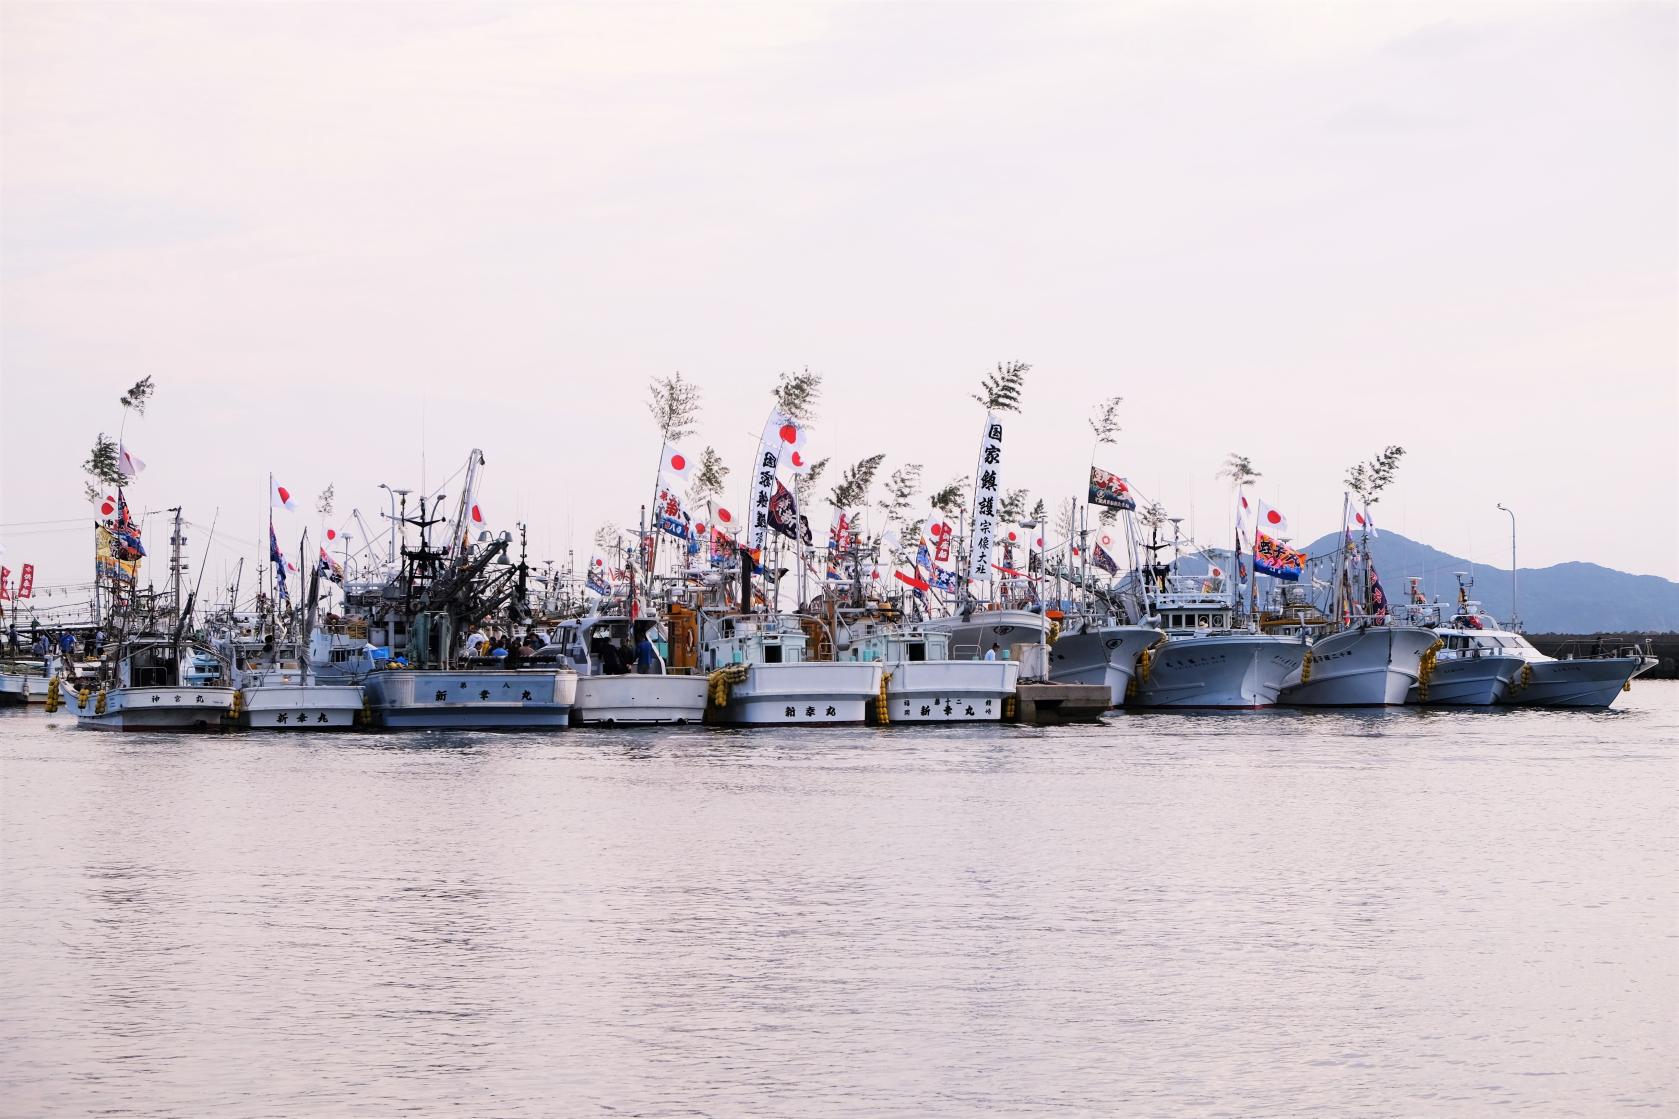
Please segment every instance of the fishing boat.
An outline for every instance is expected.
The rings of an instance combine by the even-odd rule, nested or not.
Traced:
[[[1136,679],[1136,689],[1126,705],[1133,708],[1262,708],[1277,704],[1284,682],[1301,668],[1308,647],[1304,638],[1276,636],[1237,626],[1234,596],[1224,575],[1182,575],[1156,572],[1150,588],[1150,602],[1166,639],[1141,654]]]
[[[1051,622],[1042,612],[1021,608],[971,606],[949,616],[929,618],[921,624],[930,632],[941,632],[949,636],[949,654],[956,659],[983,657],[996,644],[999,657],[1018,661],[1022,646],[1047,644]]]
[[[513,630],[531,624],[523,537],[517,563],[510,556],[512,533],[472,532],[478,477],[484,461],[481,450],[473,449],[462,472],[462,491],[451,518],[434,515],[437,502],[420,499],[417,515],[409,515],[405,496],[396,522],[401,530],[400,565],[393,575],[355,595],[346,588],[344,609],[368,635],[374,668],[361,679],[374,725],[389,729],[559,729],[568,724],[577,689],[577,671],[555,658],[520,657],[510,651],[498,656],[468,649],[464,638],[469,628],[489,620]],[[408,530],[418,530],[418,543],[408,546]],[[439,539],[432,529],[447,524]]]
[[[1344,529],[1325,613],[1319,611],[1305,586],[1281,584],[1271,597],[1270,609],[1261,616],[1261,630],[1281,636],[1305,636],[1311,644],[1299,670],[1287,679],[1279,699],[1285,705],[1311,707],[1401,706],[1424,673],[1424,660],[1438,640],[1431,630],[1402,622],[1390,616],[1387,599],[1369,553],[1368,515],[1356,515],[1349,494],[1344,497]],[[1362,538],[1354,540],[1354,527],[1364,525]]]
[[[840,661],[883,666],[883,686],[874,714],[877,723],[999,721],[1014,693],[1020,670],[1019,661],[951,658],[951,635],[920,623],[902,624],[863,622],[847,628],[842,635]]]
[[[707,714],[713,721],[729,725],[799,725],[863,723],[880,695],[884,666],[878,661],[819,660],[811,658],[810,632],[825,632],[825,624],[818,619],[787,614],[766,613],[704,616],[699,646],[700,663],[712,683],[712,705]]]
[[[1125,703],[1142,653],[1165,639],[1164,631],[1152,626],[1124,624],[1113,616],[1068,615],[1062,619],[1049,651],[1050,667],[1049,678],[1052,683],[1099,685],[1108,686],[1111,706],[1118,707]]]
[[[664,655],[656,650],[665,642],[656,619],[635,619],[626,614],[593,613],[560,623],[553,644],[541,650],[540,655],[558,655],[578,673],[572,720],[577,725],[622,725],[697,724],[704,720],[709,685],[706,676],[669,670]],[[644,636],[655,645],[654,671],[647,673],[629,671],[637,641]]]
[[[1305,628],[1311,642],[1299,669],[1289,675],[1280,694],[1280,703],[1291,706],[1324,707],[1402,706],[1423,672],[1423,659],[1438,642],[1434,632],[1420,627],[1386,623],[1386,618],[1361,618],[1349,625],[1312,632]],[[1288,626],[1267,631],[1282,636],[1292,636]]]
[[[179,630],[173,635],[145,635],[123,638],[118,644],[111,677],[99,687],[85,686],[73,692],[67,688],[48,698],[49,713],[61,705],[77,718],[78,726],[84,729],[126,731],[199,731],[220,729],[234,707],[236,692],[219,657],[211,650],[185,641]]]

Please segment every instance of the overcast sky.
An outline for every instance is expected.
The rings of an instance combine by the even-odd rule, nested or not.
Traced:
[[[932,482],[972,470],[981,414],[967,394],[998,360],[1031,361],[1024,415],[1010,429],[1005,481],[1055,501],[1081,492],[1092,449],[1085,417],[1102,396],[1124,395],[1124,434],[1097,457],[1223,543],[1227,493],[1214,475],[1227,452],[1249,454],[1301,541],[1337,526],[1344,468],[1394,442],[1410,451],[1376,521],[1480,562],[1508,562],[1507,503],[1519,513],[1523,567],[1577,559],[1679,578],[1679,154],[1674,4],[960,5],[31,4],[9,0],[3,18],[0,564],[34,562],[45,585],[87,578],[87,529],[42,523],[90,516],[78,468],[96,431],[115,432],[120,391],[149,373],[158,395],[127,441],[150,466],[131,491],[139,508],[181,504],[233,546],[212,554],[212,577],[263,534],[269,471],[305,498],[334,483],[340,515],[380,508],[379,484],[436,483],[478,445],[489,458],[480,503],[496,528],[529,521],[536,560],[588,551],[595,525],[632,522],[649,493],[659,444],[644,406],[647,380],[680,369],[706,391],[700,434],[735,466],[734,501],[777,372],[809,366],[828,386],[814,437],[817,454],[922,462]],[[282,539],[316,518],[281,517]]]

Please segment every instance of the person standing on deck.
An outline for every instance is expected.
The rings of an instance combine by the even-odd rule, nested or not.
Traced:
[[[986,653],[984,659],[987,661],[994,661],[998,660],[999,646],[996,642],[991,647]]]
[[[654,646],[648,637],[647,632],[644,628],[636,644],[636,651],[637,671],[641,674],[652,674],[654,670],[655,654]]]

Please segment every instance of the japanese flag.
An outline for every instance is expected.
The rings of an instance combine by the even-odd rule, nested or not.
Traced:
[[[790,475],[807,475],[813,465],[806,449],[802,447],[795,447],[783,452],[782,461],[786,466]]]
[[[663,444],[660,468],[661,476],[669,480],[686,484],[692,477],[693,460],[668,443]]]
[[[145,469],[146,464],[119,444],[118,470],[124,477],[132,478]]]
[[[1347,527],[1349,531],[1368,531],[1371,537],[1375,538],[1379,535],[1372,518],[1367,509],[1362,511],[1350,510]]]
[[[271,479],[271,506],[282,508],[288,511],[295,511],[295,503],[291,493],[288,489]]]
[[[470,516],[473,523],[480,525],[484,524],[484,518],[480,508],[476,503],[471,507]]]
[[[1239,530],[1245,533],[1253,518],[1253,509],[1245,493],[1238,491],[1237,498],[1236,523]]]
[[[105,517],[110,517],[114,515],[117,509],[117,499],[113,496],[108,495],[103,498],[99,505],[101,515]]]
[[[1272,536],[1289,536],[1288,519],[1279,511],[1260,500],[1258,504],[1258,526],[1260,531]]]
[[[778,413],[772,417],[771,427],[780,445],[780,453],[784,454],[788,449],[799,450],[807,444],[808,434],[806,425],[783,414]]]

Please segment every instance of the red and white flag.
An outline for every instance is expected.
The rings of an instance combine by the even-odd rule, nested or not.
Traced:
[[[1285,515],[1260,499],[1258,505],[1258,526],[1261,531],[1271,536],[1289,536],[1288,520]]]
[[[115,496],[106,495],[99,503],[99,508],[101,516],[106,517],[111,517],[116,513],[118,504]]]
[[[669,443],[663,444],[660,471],[661,477],[686,485],[691,480],[694,461]]]
[[[33,564],[26,563],[22,565],[15,597],[19,600],[32,597],[34,570]]]
[[[289,490],[271,478],[271,507],[283,508],[288,511],[295,512],[295,502]]]
[[[782,461],[790,475],[795,476],[809,474],[813,464],[805,448],[801,447],[797,447],[784,453]]]
[[[125,477],[132,478],[145,469],[146,464],[119,443],[118,471]]]
[[[10,579],[11,573],[10,569],[4,566],[0,566],[0,599],[10,599]]]
[[[1361,511],[1353,509],[1349,506],[1349,513],[1346,527],[1349,532],[1360,531],[1367,531],[1371,537],[1375,539],[1379,535],[1373,522],[1373,518],[1367,509]]]
[[[485,519],[478,504],[474,504],[471,508],[470,513],[471,520],[474,524],[481,525],[485,524]]]

